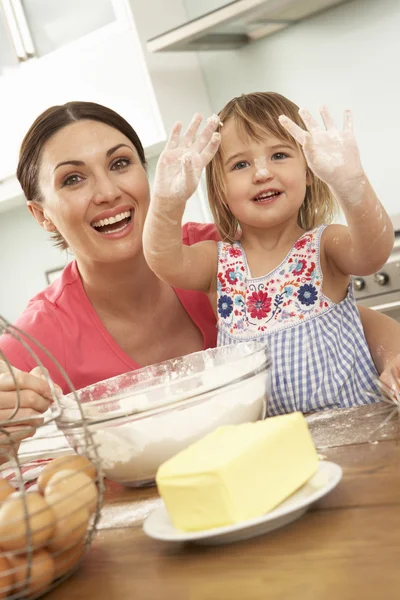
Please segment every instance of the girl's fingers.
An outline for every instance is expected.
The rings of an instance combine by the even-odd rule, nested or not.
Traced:
[[[344,111],[344,115],[343,126],[344,131],[353,131],[353,116],[351,111],[347,109],[347,110]]]
[[[334,121],[327,107],[326,106],[322,106],[320,110],[320,113],[325,126],[327,130],[332,129],[336,129],[336,126]]]
[[[195,148],[200,155],[202,152],[209,143],[215,131],[219,125],[220,121],[218,115],[214,115],[208,119],[206,125],[201,133],[197,139],[195,143]]]
[[[182,139],[181,145],[186,148],[191,147],[194,143],[197,133],[199,127],[203,119],[202,114],[196,113],[193,117]]]
[[[279,120],[280,124],[286,129],[299,144],[303,146],[305,142],[308,135],[306,131],[301,128],[285,115],[280,115]]]
[[[198,182],[198,178],[196,174],[195,169],[192,158],[192,156],[189,152],[184,154],[182,158],[182,163],[185,175],[185,179],[186,183],[188,189],[196,189]]]
[[[221,140],[221,136],[218,132],[214,132],[212,135],[210,140],[201,153],[202,162],[204,167],[210,162],[215,155],[218,149]]]
[[[182,123],[180,122],[176,122],[173,127],[172,129],[166,145],[166,149],[172,149],[176,148],[179,144],[179,141],[182,127]]]
[[[300,109],[299,112],[300,117],[301,117],[305,124],[309,132],[311,133],[322,130],[320,126],[315,120],[311,114],[307,109]]]

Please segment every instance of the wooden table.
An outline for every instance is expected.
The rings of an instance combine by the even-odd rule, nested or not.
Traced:
[[[369,407],[318,414],[310,419],[309,425],[320,454],[344,467],[344,477],[339,486],[296,522],[266,535],[236,544],[214,547],[162,543],[148,538],[141,530],[142,519],[159,503],[155,489],[127,490],[116,484],[107,483],[104,509],[99,531],[76,574],[45,596],[47,600],[87,599],[106,600],[251,600],[255,599],[336,600],[392,600],[400,598],[400,444],[398,440],[398,422],[393,422],[372,437],[380,439],[379,443],[370,443],[371,433],[384,418],[375,407]]]

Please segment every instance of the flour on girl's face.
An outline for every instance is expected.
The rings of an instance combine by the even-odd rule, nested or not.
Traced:
[[[258,179],[264,178],[268,178],[270,175],[270,173],[267,167],[267,160],[265,156],[259,156],[261,157],[257,157],[254,159],[255,171],[255,177]]]

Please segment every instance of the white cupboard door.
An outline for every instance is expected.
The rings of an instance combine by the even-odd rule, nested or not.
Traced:
[[[0,1],[0,78],[19,66],[19,61],[16,53],[16,49],[13,41],[11,28],[12,26],[6,19],[6,15],[2,9],[3,7]]]
[[[35,49],[35,55],[39,57],[62,47],[116,21],[117,17],[112,0],[19,0],[23,8]]]
[[[50,106],[76,100],[93,101],[114,109],[127,119],[136,130],[145,148],[159,143],[165,139],[165,132],[140,43],[130,10],[125,0],[112,0],[115,19],[103,26],[40,56],[26,61],[7,75],[0,78],[0,180],[15,173],[19,147],[24,134],[37,116]],[[38,44],[39,36],[37,28],[31,28],[34,43]],[[52,2],[48,1],[49,5],[66,5],[72,2]],[[107,12],[106,3],[98,2],[104,4],[103,23]],[[42,36],[40,44],[43,49],[47,43]],[[47,4],[43,0],[31,4]],[[74,18],[80,19],[79,11]]]

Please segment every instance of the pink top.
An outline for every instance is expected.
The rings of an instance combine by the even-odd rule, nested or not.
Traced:
[[[58,279],[30,300],[26,309],[14,324],[36,339],[51,353],[66,371],[76,389],[135,369],[140,368],[117,344],[105,328],[91,304],[84,289],[75,260],[67,265]],[[216,346],[217,331],[215,317],[207,296],[201,292],[197,292],[175,288],[175,292],[186,311],[202,333],[204,341],[204,349]],[[30,353],[17,341],[9,335],[2,335],[0,339],[0,349],[14,366],[25,371],[30,371],[37,365]],[[186,223],[182,229],[183,244],[190,245],[208,239],[219,240],[214,224]],[[36,352],[52,378],[64,391],[68,391],[68,387],[55,365],[43,351]]]

